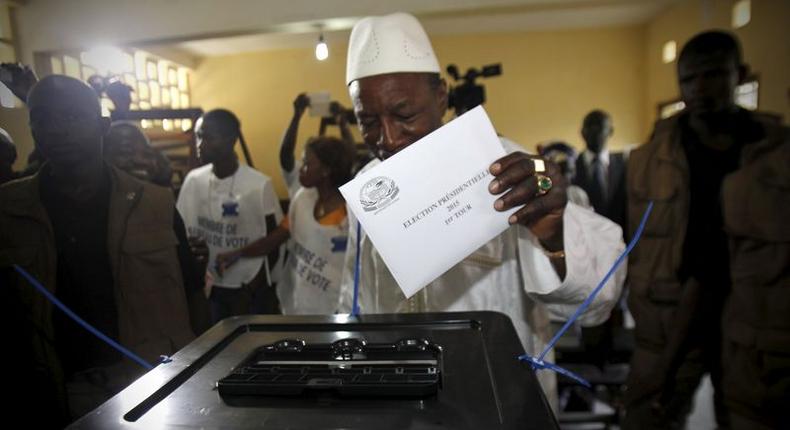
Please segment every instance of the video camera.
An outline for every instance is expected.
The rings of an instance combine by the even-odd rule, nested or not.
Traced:
[[[448,109],[455,109],[456,116],[459,116],[465,112],[479,105],[483,104],[486,100],[484,87],[475,83],[475,80],[479,77],[484,78],[502,75],[502,70],[501,63],[482,66],[482,71],[479,71],[475,68],[469,68],[464,76],[459,75],[458,67],[453,64],[447,65],[447,72],[456,82],[463,81],[459,85],[450,88]]]

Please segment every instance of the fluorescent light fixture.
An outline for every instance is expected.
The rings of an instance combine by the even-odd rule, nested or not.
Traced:
[[[315,55],[318,60],[323,61],[327,59],[329,55],[329,50],[324,38],[323,34],[321,34],[318,42],[315,49]]]
[[[675,40],[670,40],[663,45],[662,52],[662,59],[663,63],[667,64],[672,62],[675,60],[677,53],[677,44]]]

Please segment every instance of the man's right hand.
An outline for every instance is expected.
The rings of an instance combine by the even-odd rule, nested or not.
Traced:
[[[305,111],[310,104],[310,99],[304,92],[297,96],[293,102],[294,114],[290,121],[283,138],[280,148],[280,164],[283,171],[288,172],[293,171],[295,164],[294,153],[296,145],[296,141],[298,130],[300,120]]]
[[[294,109],[294,115],[297,117],[301,117],[304,113],[307,108],[310,104],[310,98],[304,93],[300,93],[296,98],[293,103]]]
[[[330,112],[333,117],[338,125],[346,121],[346,111],[343,105],[336,101],[332,101],[330,104]]]
[[[2,63],[0,66],[0,81],[17,97],[25,103],[27,100],[27,94],[35,83],[39,80],[32,69],[28,66],[17,63]]]

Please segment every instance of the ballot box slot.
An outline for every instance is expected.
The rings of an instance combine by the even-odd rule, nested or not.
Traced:
[[[428,320],[424,322],[417,321],[413,322],[404,322],[385,324],[378,323],[374,321],[368,322],[351,322],[343,324],[344,330],[351,331],[365,331],[374,330],[379,332],[384,331],[419,330],[480,330],[481,326],[480,322],[473,320],[456,320],[436,322]],[[270,332],[274,331],[289,332],[287,331],[300,332],[308,331],[315,332],[319,332],[336,331],[331,325],[323,324],[278,324],[250,324],[244,327],[249,331],[259,331]],[[360,316],[359,318],[373,319],[369,316]]]
[[[369,343],[359,338],[345,338],[329,343],[309,344],[301,339],[284,339],[257,348],[225,377],[217,382],[219,394],[224,397],[233,396],[290,396],[309,395],[316,390],[333,392],[340,396],[364,396],[368,398],[409,397],[422,397],[436,394],[441,385],[441,347],[423,338],[406,338],[387,343]]]
[[[152,408],[177,389],[194,375],[237,338],[250,330],[248,325],[242,325],[235,329],[196,359],[182,371],[180,372],[124,415],[123,419],[129,422],[135,422]],[[205,334],[201,337],[210,337],[211,331]]]

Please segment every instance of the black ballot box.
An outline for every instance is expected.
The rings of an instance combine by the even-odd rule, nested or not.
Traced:
[[[454,313],[309,316],[244,316],[225,319],[173,356],[171,362],[157,366],[113,398],[68,427],[76,429],[220,429],[558,429],[558,424],[531,368],[516,358],[524,352],[509,317],[495,312],[458,312]],[[328,361],[350,359],[354,365],[324,365]],[[308,376],[315,372],[328,372],[322,376]],[[279,381],[289,389],[277,390]]]

